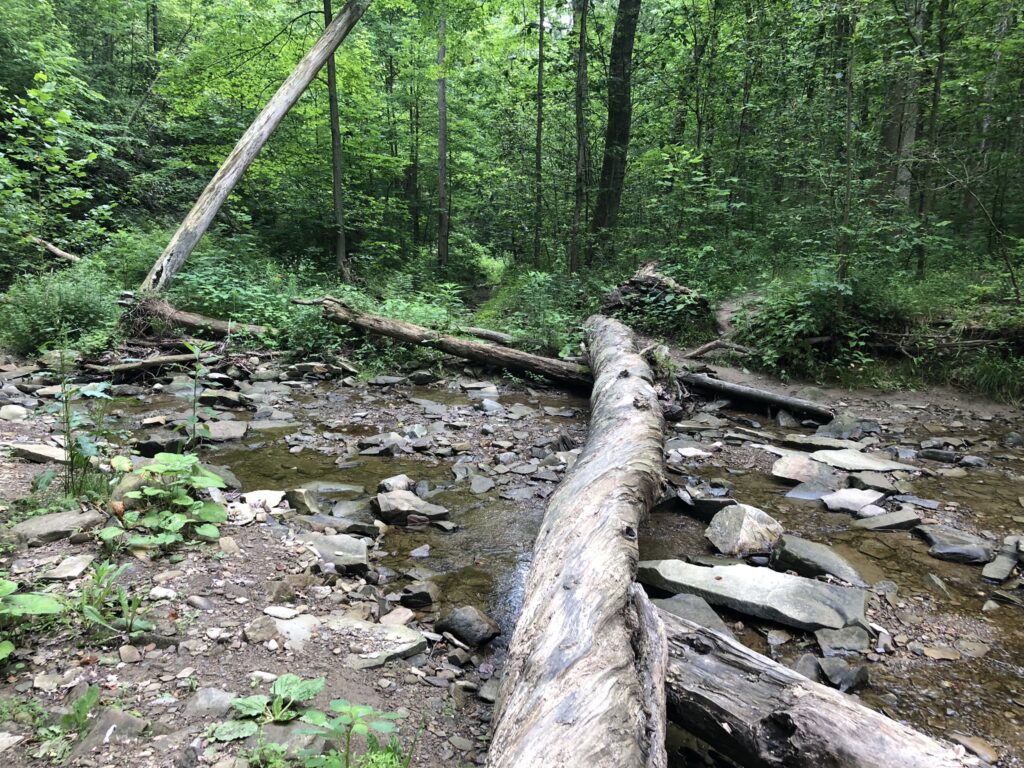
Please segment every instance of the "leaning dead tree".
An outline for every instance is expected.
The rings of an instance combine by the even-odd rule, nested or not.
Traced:
[[[161,255],[154,264],[142,285],[143,290],[160,292],[167,289],[176,275],[208,228],[228,196],[287,113],[363,15],[372,0],[350,0],[326,28],[323,34],[313,47],[303,58],[246,131],[203,191]]]
[[[882,764],[907,768],[955,768],[978,764],[927,736],[858,703],[855,698],[818,684],[725,636],[660,610],[667,633],[669,652],[667,679],[668,714],[671,720],[746,768],[876,768]]]
[[[592,381],[589,369],[578,364],[531,354],[503,346],[482,343],[440,333],[434,330],[402,321],[357,311],[334,297],[324,297],[310,301],[294,300],[300,304],[322,305],[325,319],[334,322],[355,327],[372,334],[384,336],[413,344],[431,347],[455,356],[511,370],[529,372],[578,387],[590,387]]]
[[[638,554],[638,528],[660,491],[663,465],[663,423],[650,368],[636,350],[632,332],[618,321],[595,315],[587,321],[588,346],[594,379],[589,435],[580,457],[550,499],[536,542],[522,609],[509,649],[495,720],[496,726],[488,757],[489,768],[533,768],[544,765],[596,768],[655,768],[666,765],[664,693],[665,643],[662,626],[641,588],[634,583]]]

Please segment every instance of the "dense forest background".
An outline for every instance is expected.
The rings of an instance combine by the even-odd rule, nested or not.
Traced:
[[[178,307],[275,327],[269,342],[298,355],[328,355],[343,348],[362,362],[387,360],[388,348],[360,343],[288,300],[330,292],[381,313],[443,328],[467,318],[515,334],[527,348],[571,352],[579,324],[605,291],[646,261],[716,301],[752,295],[738,333],[758,353],[746,361],[780,373],[897,386],[940,377],[1013,399],[1024,392],[1017,342],[1024,336],[1018,271],[1024,261],[1024,33],[1021,8],[1010,0],[581,0],[527,4],[473,0],[376,0],[336,55],[336,114],[326,69],[290,112],[230,199],[171,292]],[[317,0],[5,0],[0,6],[0,280],[3,345],[24,354],[68,336],[87,353],[108,347],[120,332],[116,293],[137,287],[216,167],[325,26],[325,7]],[[636,306],[630,318],[640,329],[690,344],[707,331],[686,304]],[[70,266],[42,249],[39,239],[84,258]],[[332,161],[332,125],[341,148]]]

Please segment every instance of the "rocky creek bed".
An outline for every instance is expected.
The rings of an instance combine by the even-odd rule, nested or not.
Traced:
[[[105,703],[68,764],[88,766],[237,765],[245,747],[208,740],[208,726],[226,719],[230,698],[265,690],[274,676],[288,672],[328,680],[316,706],[339,697],[408,715],[401,729],[407,743],[423,724],[414,766],[482,764],[505,643],[512,632],[543,506],[586,435],[587,400],[563,392],[483,379],[477,370],[344,382],[316,363],[280,371],[254,361],[252,373],[216,374],[203,400],[213,409],[203,460],[230,479],[230,518],[219,544],[188,547],[172,558],[132,559],[125,580],[142,594],[154,631],[127,644],[98,645],[69,627],[20,650],[0,695],[34,699],[56,712],[90,684],[100,685]],[[675,608],[729,631],[746,644],[810,676],[847,688],[870,706],[1005,766],[1024,765],[1024,636],[1016,544],[1006,538],[1024,534],[1024,445],[1016,412],[950,400],[927,406],[912,397],[849,400],[836,422],[820,430],[783,416],[755,420],[719,401],[674,414],[666,448],[671,485],[641,535],[642,576],[654,594],[702,593],[713,609],[693,597],[675,598]],[[666,590],[657,561],[730,566],[740,562],[820,578],[809,583],[864,586],[862,621],[787,618],[746,584],[730,599],[691,583]],[[32,371],[5,383],[0,438],[13,455],[0,468],[0,494],[9,506],[61,447],[45,405],[54,395],[52,376]],[[180,438],[170,428],[187,417],[188,377],[178,376],[121,385],[104,411],[107,425],[123,429],[143,456],[174,447]],[[26,548],[35,530],[54,531],[53,521],[33,517],[16,529],[22,541],[0,563],[13,579],[73,595],[88,570],[87,558],[102,559],[91,536],[72,533],[84,517],[64,522],[64,536]],[[29,726],[16,720],[0,725],[0,750],[12,766],[49,764]],[[733,523],[714,516],[736,502],[751,506]],[[274,736],[298,746],[311,738],[292,728]],[[738,531],[754,543],[724,556]],[[1004,548],[1004,580],[987,562]],[[684,750],[675,765],[702,764]]]

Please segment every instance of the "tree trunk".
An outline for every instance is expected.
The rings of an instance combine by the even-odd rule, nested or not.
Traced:
[[[538,0],[538,64],[537,77],[534,176],[533,265],[539,269],[541,265],[542,218],[543,214],[542,185],[543,176],[542,167],[543,109],[544,91],[544,49],[545,35],[544,31],[545,17],[545,5],[544,0]]]
[[[812,681],[722,635],[664,611],[658,611],[667,631],[668,649],[667,697],[669,718],[745,768],[876,768],[881,765],[905,768],[960,768],[973,762],[958,758],[953,750],[916,731],[858,703],[856,699]]]
[[[409,343],[431,347],[456,356],[482,363],[515,371],[527,371],[578,387],[590,388],[592,380],[589,369],[578,364],[531,354],[506,347],[482,343],[445,335],[431,329],[405,322],[357,311],[332,297],[326,297],[311,302],[295,300],[298,304],[319,304],[323,306],[325,319],[359,328],[369,333],[385,336]]]
[[[201,194],[142,284],[143,290],[162,291],[167,289],[209,226],[226,199],[281,121],[315,77],[317,73],[363,15],[372,0],[349,0],[343,10],[325,30],[322,36],[295,68],[247,130]]]
[[[616,321],[598,315],[587,320],[589,356],[595,374],[589,435],[579,459],[552,495],[535,546],[522,609],[509,648],[487,764],[492,768],[534,768],[545,765],[596,768],[633,768],[665,766],[663,681],[665,649],[661,625],[641,589],[633,583],[638,557],[637,530],[660,491],[663,466],[663,423],[650,369],[636,351],[632,331]]]
[[[343,186],[343,157],[335,58],[333,52],[327,60],[327,71],[332,157],[332,192],[335,234],[334,253],[337,268],[339,273],[346,282],[351,282],[352,276],[346,245]],[[324,0],[324,12],[325,26],[329,26],[332,19],[332,7],[331,0]]]
[[[688,373],[677,377],[682,384],[700,390],[714,393],[738,400],[786,410],[797,415],[804,415],[819,421],[828,422],[834,418],[834,412],[828,407],[806,400],[715,379],[704,374]]]
[[[600,183],[591,226],[592,237],[588,249],[588,257],[592,261],[595,244],[600,237],[603,251],[608,247],[608,240],[615,225],[619,211],[624,182],[631,127],[632,107],[631,88],[632,57],[641,0],[620,0],[613,32],[608,81],[608,118]]]
[[[443,268],[448,265],[449,243],[449,221],[447,165],[448,141],[445,63],[446,51],[446,17],[441,15],[438,26],[439,40],[437,59],[440,74],[437,81],[439,122],[438,135],[438,213],[437,256],[439,266]]]
[[[853,81],[855,69],[854,46],[854,38],[857,22],[856,18],[848,11],[839,19],[840,35],[844,38],[846,51],[844,82],[845,109],[844,116],[844,185],[840,231],[838,239],[839,262],[836,276],[838,281],[842,282],[848,279],[853,245],[853,238],[850,231],[853,190],[854,145],[853,140]]]
[[[941,100],[947,42],[947,14],[950,5],[949,0],[941,0],[938,8],[937,27],[937,57],[934,69],[928,125],[928,147],[922,166],[919,184],[919,210],[921,229],[914,247],[916,259],[916,274],[919,279],[925,277],[927,252],[925,241],[931,230],[931,211],[934,204],[935,188],[931,176],[937,150],[938,130],[938,116]]]
[[[173,325],[188,328],[202,336],[220,338],[243,334],[255,337],[263,337],[270,332],[269,327],[221,320],[177,309],[164,300],[158,298],[141,303],[144,315],[162,320]]]
[[[578,32],[576,83],[575,88],[575,120],[576,142],[574,202],[569,248],[569,273],[575,273],[580,267],[581,244],[580,240],[581,232],[586,230],[584,211],[588,192],[589,168],[589,147],[586,120],[586,105],[588,98],[587,33],[588,15],[590,0],[573,0],[574,24]]]
[[[421,213],[419,179],[419,157],[420,153],[419,116],[419,90],[414,83],[412,87],[412,98],[409,109],[410,131],[409,163],[406,169],[406,190],[412,233],[411,231],[413,248],[421,243]]]

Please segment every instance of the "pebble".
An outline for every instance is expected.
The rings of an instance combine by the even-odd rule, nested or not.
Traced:
[[[123,645],[118,649],[119,656],[121,661],[127,664],[132,664],[140,662],[142,659],[142,654],[134,645]]]

